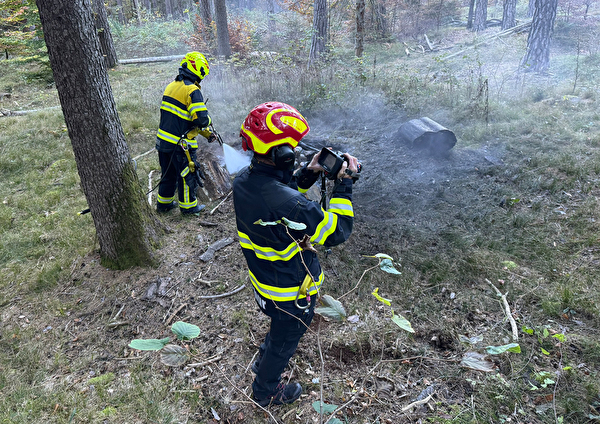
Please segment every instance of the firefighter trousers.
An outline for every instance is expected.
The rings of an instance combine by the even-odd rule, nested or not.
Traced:
[[[296,317],[286,316],[279,314],[275,317],[271,317],[271,322],[270,329],[260,347],[258,372],[252,385],[253,392],[256,399],[264,399],[273,394],[281,379],[281,375],[297,348],[299,341],[310,325],[314,315],[314,306],[302,312]]]

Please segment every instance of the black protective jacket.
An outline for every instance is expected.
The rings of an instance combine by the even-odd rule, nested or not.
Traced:
[[[323,280],[323,274],[316,253],[309,250],[302,251],[294,240],[301,241],[306,235],[313,244],[335,246],[347,240],[351,233],[353,224],[352,191],[352,180],[344,179],[334,188],[327,212],[318,203],[307,199],[300,191],[307,191],[320,175],[304,169],[300,170],[291,182],[291,172],[281,171],[253,160],[252,164],[236,177],[233,184],[233,194],[239,240],[248,265],[250,277],[259,307],[268,315],[273,316],[279,313],[272,302],[277,302],[277,307],[297,315],[299,311],[294,303],[300,286],[308,274],[301,258],[315,281],[309,285],[308,294],[315,295]],[[305,225],[304,229],[292,229],[276,222],[283,219]],[[301,296],[298,304],[306,305],[305,296]]]

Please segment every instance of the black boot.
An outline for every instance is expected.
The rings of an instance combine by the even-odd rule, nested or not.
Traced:
[[[277,387],[275,393],[263,399],[254,398],[255,401],[261,406],[288,404],[292,403],[297,400],[300,396],[302,392],[302,386],[298,383],[294,383],[288,384],[280,383]]]
[[[164,213],[168,212],[178,206],[176,201],[172,201],[171,203],[166,204],[157,202],[157,207],[156,205],[157,211],[157,212]]]

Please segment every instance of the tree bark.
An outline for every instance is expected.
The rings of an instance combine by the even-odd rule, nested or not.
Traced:
[[[473,31],[477,32],[484,31],[487,27],[487,4],[488,0],[476,0],[475,17],[473,27]]]
[[[152,244],[157,240],[158,222],[152,213],[146,200],[131,159],[102,57],[95,29],[90,0],[36,0],[56,86],[75,157],[82,188],[88,202],[97,233],[103,266],[122,269],[134,266],[147,266],[153,262]]]
[[[356,5],[356,30],[355,49],[355,53],[356,57],[362,57],[364,49],[364,38],[365,16],[365,0],[357,0]]]
[[[558,0],[536,0],[535,7],[535,11],[532,22],[532,26],[529,34],[526,53],[521,63],[522,67],[529,71],[544,73],[549,70],[550,47],[557,10]]]
[[[124,14],[123,3],[123,1],[121,0],[117,0],[117,9],[118,19],[120,23],[124,25],[127,22]]]
[[[503,11],[503,16],[501,30],[505,30],[516,26],[516,8],[517,0],[504,0]]]
[[[229,36],[227,17],[227,13],[226,4],[225,0],[214,0],[216,20],[217,32],[217,45],[218,55],[227,58],[231,57],[231,48]]]
[[[466,28],[470,30],[473,28],[473,20],[475,5],[475,0],[470,0],[469,3],[469,10],[468,15],[467,24]]]
[[[535,6],[536,0],[529,0],[527,16],[528,18],[532,18],[534,16],[535,10]]]
[[[212,21],[212,16],[211,9],[210,0],[200,0],[200,7],[202,22],[205,28],[205,29],[209,29]]]
[[[171,0],[165,0],[165,15],[167,19],[171,19],[172,17],[172,7]]]
[[[321,54],[326,51],[326,42],[328,34],[328,15],[327,0],[314,0],[313,32],[309,57],[309,66],[317,60]]]
[[[274,33],[276,29],[276,23],[274,18],[275,14],[275,1],[273,0],[267,0],[268,25],[268,28],[270,33]]]
[[[95,27],[97,32],[102,54],[104,58],[104,62],[107,68],[113,68],[118,62],[118,60],[112,36],[110,29],[106,11],[103,0],[93,0],[92,4],[94,8]]]

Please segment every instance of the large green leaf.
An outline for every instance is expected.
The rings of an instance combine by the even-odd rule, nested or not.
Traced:
[[[321,303],[325,306],[322,306],[315,308],[315,312],[323,316],[334,319],[338,321],[343,321],[346,316],[346,312],[344,307],[341,302],[340,302],[329,295],[323,295],[321,298]]]
[[[170,340],[170,338],[166,338],[162,339],[136,339],[132,340],[128,346],[131,348],[144,351],[157,351],[162,349]]]
[[[179,340],[190,340],[195,338],[199,336],[200,332],[200,328],[198,326],[180,321],[178,321],[172,325],[171,329],[177,336]]]
[[[413,329],[411,324],[406,318],[401,315],[393,313],[392,320],[395,323],[402,329],[406,331],[411,333],[415,333],[414,329]]]
[[[486,351],[488,354],[497,355],[501,354],[505,352],[521,353],[521,349],[519,344],[517,343],[511,343],[506,345],[498,346],[488,346],[486,347]]]
[[[393,264],[392,260],[386,258],[381,261],[379,265],[380,269],[388,273],[392,274],[401,275],[401,272],[396,269]]]
[[[188,351],[180,346],[170,344],[172,345],[166,345],[161,351],[161,357],[160,359],[162,363],[168,366],[179,366],[184,364],[188,361],[189,357]]]
[[[321,401],[315,401],[311,404],[317,413],[330,414],[334,412],[337,408],[338,406],[333,404],[321,403]],[[322,406],[322,412],[321,409],[321,404]]]
[[[300,231],[304,230],[308,227],[303,223],[300,223],[289,220],[287,219],[288,218],[282,217],[281,221],[282,221],[284,225],[293,230]]]

